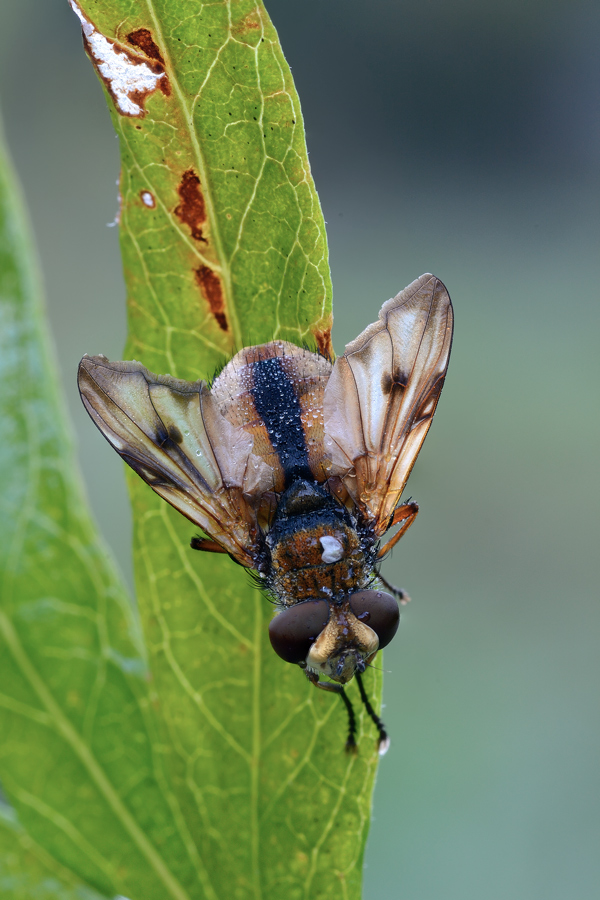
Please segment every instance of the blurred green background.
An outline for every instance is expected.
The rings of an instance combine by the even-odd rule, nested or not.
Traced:
[[[443,278],[455,303],[456,333],[449,375],[433,428],[408,485],[422,512],[384,570],[413,595],[396,640],[385,654],[385,719],[394,741],[380,768],[366,869],[365,900],[384,897],[405,900],[589,900],[600,885],[600,605],[598,601],[599,400],[598,203],[600,192],[600,6],[573,0],[490,3],[399,0],[266,0],[301,94],[313,169],[328,223],[334,285],[335,345],[338,351],[376,316],[382,302],[426,270]],[[0,6],[1,96],[10,147],[23,183],[38,242],[59,361],[93,508],[127,578],[131,581],[130,520],[121,463],[91,425],[79,403],[75,381],[76,364],[85,351],[120,359],[125,338],[124,294],[116,228],[106,228],[117,212],[118,148],[99,85],[81,46],[80,28],[66,1],[6,0]]]

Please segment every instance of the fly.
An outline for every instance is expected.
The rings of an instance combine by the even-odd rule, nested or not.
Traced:
[[[211,384],[152,374],[139,362],[111,362],[103,356],[83,357],[78,371],[82,401],[97,427],[126,462],[159,494],[208,536],[192,538],[191,545],[196,550],[229,554],[237,563],[253,571],[278,609],[268,628],[273,649],[283,660],[301,667],[313,686],[340,694],[349,715],[348,750],[355,750],[356,716],[343,687],[355,676],[363,704],[378,730],[378,748],[382,754],[390,744],[385,728],[368,699],[361,676],[380,650],[392,640],[399,625],[399,604],[408,598],[379,575],[380,562],[411,525],[418,512],[417,503],[399,501],[435,411],[447,369],[453,330],[452,304],[443,283],[427,273],[383,305],[377,321],[366,328],[335,361],[281,340],[240,350]],[[381,543],[385,534],[396,526],[398,530]]]

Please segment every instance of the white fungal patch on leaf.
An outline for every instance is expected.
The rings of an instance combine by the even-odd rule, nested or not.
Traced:
[[[85,43],[89,54],[112,96],[119,111],[124,115],[139,117],[145,114],[143,103],[147,95],[155,91],[166,74],[158,64],[150,65],[123,45],[108,39],[98,31],[74,0],[69,0],[71,7],[81,22]]]
[[[120,224],[123,200],[122,195],[119,188],[117,196],[117,210],[113,222],[107,223],[107,227],[115,227]],[[120,188],[120,179],[117,179],[116,182],[117,187]]]
[[[319,540],[323,548],[322,559],[323,563],[334,563],[340,560],[343,556],[343,544],[335,537],[326,535],[319,538]]]
[[[153,196],[151,192],[147,191],[142,191],[141,196],[142,202],[149,208],[154,208],[156,204]]]

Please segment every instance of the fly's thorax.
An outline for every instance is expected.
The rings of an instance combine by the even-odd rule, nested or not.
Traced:
[[[321,486],[298,478],[281,497],[267,540],[271,555],[269,586],[280,602],[287,605],[310,599],[333,599],[357,590],[370,578],[373,567],[373,542],[360,533],[352,516],[344,506]]]
[[[283,603],[298,602],[308,599],[331,598],[356,590],[365,583],[372,571],[372,565],[360,544],[360,540],[356,532],[349,528],[319,522],[287,535],[274,542],[271,548],[271,588]]]

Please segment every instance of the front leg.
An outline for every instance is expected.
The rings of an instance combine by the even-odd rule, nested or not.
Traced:
[[[390,740],[382,721],[375,712],[371,704],[364,687],[361,674],[357,672],[356,677],[362,701],[368,714],[378,730],[378,738],[377,747],[380,756],[384,755],[390,747]]]

